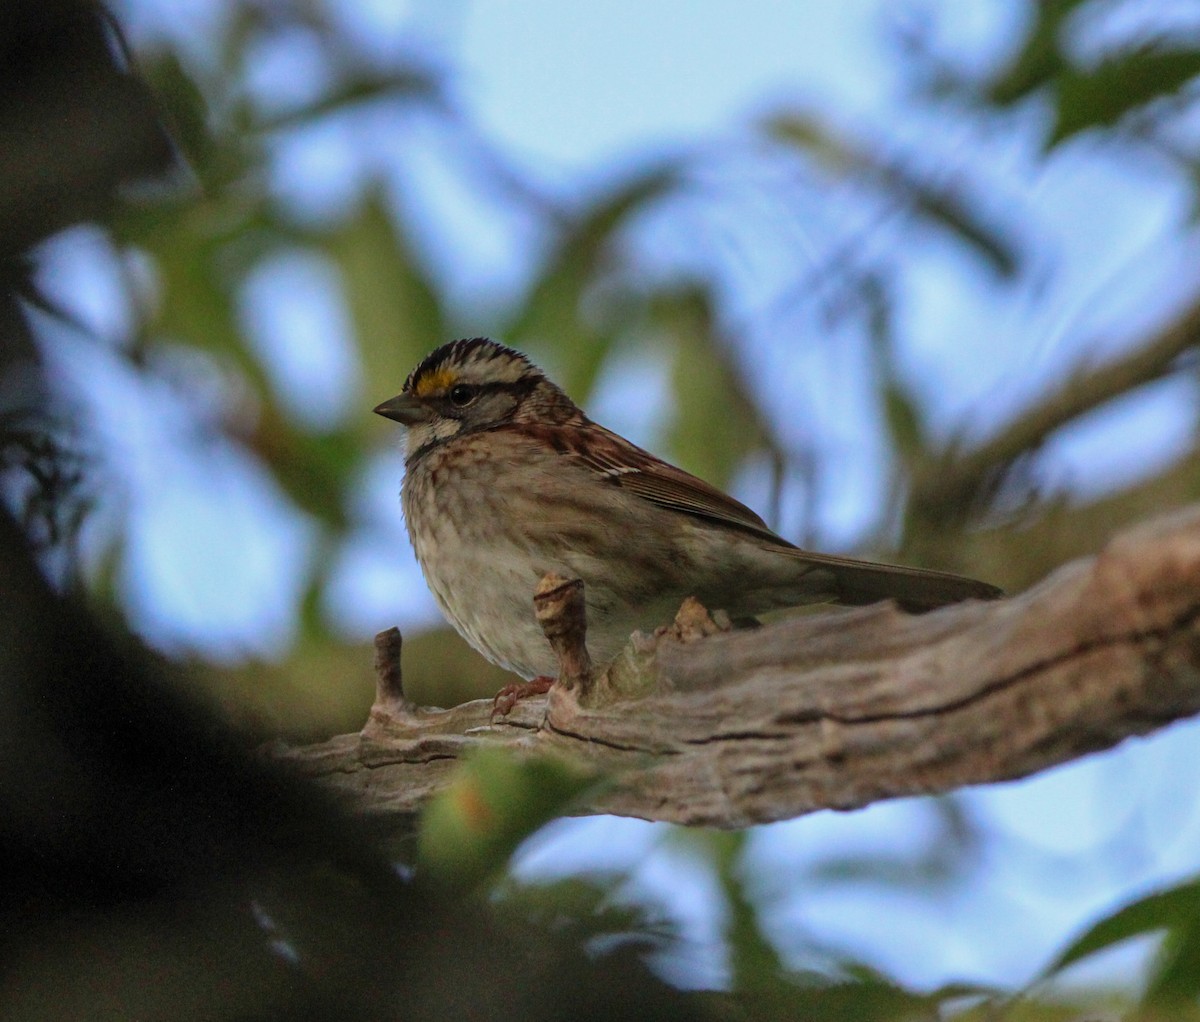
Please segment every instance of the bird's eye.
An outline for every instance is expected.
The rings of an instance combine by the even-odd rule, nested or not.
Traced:
[[[477,388],[467,384],[457,384],[449,390],[449,398],[452,403],[459,407],[464,407],[472,402],[477,394]]]

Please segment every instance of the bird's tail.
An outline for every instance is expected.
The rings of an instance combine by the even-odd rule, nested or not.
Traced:
[[[805,583],[828,589],[830,597],[838,602],[849,605],[862,605],[890,599],[906,610],[919,613],[968,599],[996,599],[1004,594],[997,586],[952,573],[887,564],[797,550],[797,557],[811,566],[805,577]]]

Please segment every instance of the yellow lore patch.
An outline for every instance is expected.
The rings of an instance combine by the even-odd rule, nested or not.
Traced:
[[[421,376],[414,384],[414,392],[417,397],[426,397],[448,389],[458,376],[453,369],[446,367]]]

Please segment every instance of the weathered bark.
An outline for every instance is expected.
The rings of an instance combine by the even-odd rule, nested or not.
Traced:
[[[1067,564],[1029,592],[995,603],[966,603],[914,618],[886,605],[793,618],[752,631],[722,632],[694,608],[658,638],[636,637],[615,664],[598,676],[589,694],[559,685],[547,697],[521,704],[504,721],[490,721],[491,701],[476,701],[446,711],[414,709],[396,696],[394,672],[384,671],[380,698],[363,733],[280,753],[311,775],[323,778],[371,812],[409,814],[444,785],[459,756],[482,744],[503,744],[521,752],[568,755],[612,774],[614,784],[580,810],[729,828],[792,817],[823,808],[852,809],[885,798],[943,792],[968,785],[1022,777],[1200,712],[1200,505],[1126,531],[1097,555]]]

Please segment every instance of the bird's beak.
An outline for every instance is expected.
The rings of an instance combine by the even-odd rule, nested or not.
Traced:
[[[414,395],[403,393],[381,403],[373,409],[375,413],[400,423],[406,426],[410,426],[427,421],[432,418],[431,410]]]

